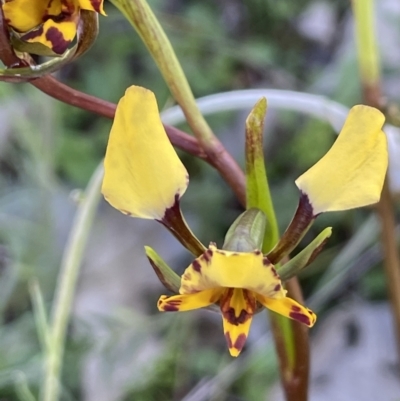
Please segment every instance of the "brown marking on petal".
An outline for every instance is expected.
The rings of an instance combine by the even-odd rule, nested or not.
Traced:
[[[301,313],[294,312],[290,312],[289,315],[291,318],[304,324],[308,326],[310,326],[311,322],[309,317]]]
[[[259,254],[260,256],[261,252],[260,250],[256,250],[255,249],[254,254],[258,256]]]
[[[230,336],[230,334],[231,333],[227,332],[226,331],[225,336],[227,342],[228,348],[232,348],[233,346],[232,340]]]
[[[300,312],[302,310],[299,306],[293,305],[292,304],[291,308],[293,312]]]
[[[266,266],[270,266],[271,264],[268,258],[267,257],[263,257],[263,265]]]
[[[177,306],[173,305],[166,304],[163,306],[163,310],[167,312],[175,312],[179,311],[179,308]]]
[[[244,346],[247,339],[247,336],[243,333],[241,334],[240,334],[233,345],[233,347],[240,351],[242,350]]]
[[[274,288],[274,292],[275,290],[276,292],[281,290],[281,284],[277,284]]]
[[[189,272],[185,272],[182,278],[188,281],[191,281],[191,274]]]
[[[223,311],[223,315],[229,323],[230,323],[237,326],[237,325],[245,323],[248,319],[250,319],[253,315],[248,313],[247,311],[242,309],[238,317],[237,315],[236,317],[234,308],[230,308],[227,310]]]
[[[162,307],[163,310],[169,312],[174,312],[179,311],[179,306],[181,305],[182,301],[180,300],[166,300],[168,301],[163,300],[159,300],[158,305],[158,306]],[[161,306],[162,303],[164,303],[165,304]]]
[[[211,260],[213,255],[213,251],[209,249],[206,252],[205,251],[201,257],[201,259],[206,261],[207,263],[208,264],[209,264]]]
[[[274,277],[280,278],[279,277],[279,276],[276,270],[272,265],[271,268],[271,272],[273,273]]]
[[[200,273],[201,271],[201,265],[199,261],[195,260],[192,263],[193,268],[195,271]]]
[[[90,0],[90,2],[92,5],[95,11],[99,13],[101,12],[101,6],[102,0]],[[187,181],[189,178],[187,174],[187,176]]]
[[[33,30],[21,36],[21,40],[26,41],[30,40],[42,35],[43,33],[43,26],[41,26],[41,27],[35,30]]]
[[[46,33],[46,39],[51,42],[53,51],[58,54],[63,54],[66,50],[71,42],[70,40],[65,40],[62,34],[57,28],[53,27],[50,27]]]
[[[225,319],[230,323],[237,326],[237,325],[245,323],[248,320],[252,318],[256,309],[256,301],[255,296],[251,292],[247,290],[243,290],[243,294],[246,304],[246,309],[242,309],[237,316],[234,308],[230,306],[230,304],[234,289],[229,288],[221,297],[220,300],[220,305],[221,311]]]

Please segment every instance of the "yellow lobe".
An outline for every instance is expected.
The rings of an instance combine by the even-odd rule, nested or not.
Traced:
[[[136,217],[151,219],[162,219],[167,209],[173,206],[186,190],[188,183],[188,176],[187,171],[179,159],[166,134],[160,119],[156,99],[152,92],[142,87],[130,86],[118,104],[108,143],[104,164],[105,172],[102,188],[102,192],[106,200],[114,207],[124,213]]]
[[[30,43],[40,43],[49,48],[55,53],[60,55],[64,53],[76,35],[77,30],[78,14],[71,15],[71,20],[65,20],[61,22],[56,22],[51,19],[48,20],[38,28],[32,30],[28,33],[22,36],[21,39]]]
[[[259,294],[255,294],[257,301],[261,304],[266,308],[281,315],[286,317],[297,321],[311,328],[315,323],[317,318],[314,312],[307,308],[303,306],[294,300],[290,298],[286,297],[280,298],[270,298]]]
[[[240,354],[247,340],[253,316],[257,306],[254,294],[250,291],[239,289],[227,289],[221,298],[220,302],[220,306],[222,314],[224,333],[231,356],[236,357]]]
[[[208,249],[191,263],[182,275],[180,291],[181,294],[188,294],[214,288],[236,288],[249,290],[267,296],[276,298],[285,296],[285,292],[282,287],[280,279],[273,265],[264,257],[260,251],[249,252],[247,253],[227,251],[217,249],[213,244]]]
[[[388,163],[387,140],[382,128],[385,120],[383,114],[374,108],[358,104],[351,109],[340,134],[332,147],[324,157],[296,180],[296,185],[303,193],[307,195],[312,206],[315,215],[324,212],[345,210],[368,205],[378,202],[380,198]]]
[[[48,9],[49,0],[12,0],[2,5],[5,18],[10,26],[20,32],[27,32],[43,22],[43,17]]]

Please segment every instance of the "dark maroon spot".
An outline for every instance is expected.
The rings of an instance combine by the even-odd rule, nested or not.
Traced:
[[[279,276],[275,268],[273,267],[271,267],[271,272],[273,273],[274,277],[279,277]]]
[[[46,15],[42,18],[43,22],[45,22],[50,19],[58,23],[62,22],[66,20],[70,20],[71,16],[71,13],[69,12],[61,12],[61,13],[55,16],[53,15]]]
[[[309,326],[311,322],[310,321],[309,317],[301,313],[294,312],[290,312],[289,316],[293,319],[302,323],[308,326]]]
[[[208,263],[210,262],[213,255],[213,251],[209,249],[200,257]]]
[[[179,308],[177,306],[173,305],[166,304],[163,306],[163,310],[167,312],[175,312],[179,311]]]
[[[278,284],[274,287],[274,291],[280,291],[281,289],[281,284]]]
[[[255,252],[254,250],[254,254],[258,256],[259,254],[260,256],[261,252],[260,250],[256,250]]]
[[[65,40],[62,34],[57,28],[53,27],[50,27],[46,33],[46,39],[51,42],[53,51],[58,54],[63,54],[66,50],[71,42],[72,41],[69,41]]]
[[[182,300],[178,299],[172,300],[174,299],[172,299],[165,301],[163,300],[159,300],[158,304],[159,308],[162,305],[162,308],[165,311],[170,312],[174,312],[179,311],[179,306],[182,302]],[[164,305],[163,306],[162,304],[164,303]]]
[[[90,4],[91,3],[93,7],[96,12],[100,13],[100,8],[102,0],[90,0]],[[188,176],[187,178],[189,178]]]
[[[270,264],[270,263],[268,259],[269,258],[264,257],[263,260],[263,265],[265,266],[269,266]]]
[[[199,261],[195,260],[192,263],[193,269],[198,272],[200,273],[201,271],[201,265]]]
[[[239,335],[234,344],[234,348],[235,348],[240,351],[241,351],[244,346],[247,339],[247,336],[243,333]]]
[[[232,342],[230,335],[230,333],[228,332],[226,332],[225,335],[226,340],[229,348],[232,348],[233,345]]]
[[[239,316],[236,316],[234,308],[230,307],[227,311],[223,310],[222,312],[225,319],[230,323],[237,326],[244,323],[250,318],[254,315],[249,313],[246,310],[242,309],[239,314]]]
[[[299,306],[293,305],[292,304],[291,308],[293,312],[300,312],[302,310]]]
[[[37,37],[42,35],[43,33],[43,27],[38,28],[40,29],[34,30],[33,30],[27,33],[22,36],[21,35],[21,39],[24,41],[27,41],[31,39],[33,39]]]

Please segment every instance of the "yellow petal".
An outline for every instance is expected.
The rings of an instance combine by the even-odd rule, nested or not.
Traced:
[[[166,209],[172,207],[185,191],[188,184],[188,176],[185,168],[179,159],[166,134],[161,122],[154,94],[147,89],[135,86],[131,86],[119,102],[110,135],[104,163],[105,173],[102,189],[102,193],[110,204],[124,213],[137,217],[152,219],[162,219]]]
[[[385,120],[383,114],[376,109],[367,106],[359,105],[351,109],[342,130],[334,144],[327,154],[305,173],[296,180],[296,184],[301,191],[308,196],[315,215],[323,212],[345,210],[375,203],[379,200],[388,164],[387,141],[382,129]]]
[[[2,5],[5,18],[10,26],[20,32],[26,32],[41,24],[47,9],[49,1],[47,0],[12,0]],[[57,3],[56,1],[51,3]],[[60,10],[61,12],[61,5]]]
[[[249,291],[240,289],[227,289],[221,299],[220,304],[223,320],[224,333],[231,356],[235,357],[239,355],[243,348],[247,339],[253,315],[256,308],[256,301],[253,293]]]
[[[160,311],[187,311],[202,308],[210,305],[218,301],[221,296],[223,289],[209,289],[211,290],[202,291],[197,293],[184,295],[166,296],[164,295],[159,298],[157,306]]]
[[[263,255],[260,251],[256,251],[247,253],[241,253],[221,250],[217,249],[214,245],[210,245],[209,249],[196,259],[185,271],[182,277],[181,283],[180,294],[186,294],[196,292],[212,288],[220,287],[231,288],[241,288],[253,291],[267,296],[280,297],[284,296],[285,292],[282,288],[280,279],[275,269]]]
[[[293,319],[310,327],[312,327],[316,320],[316,316],[314,312],[298,303],[292,299],[287,297],[282,298],[278,299],[269,298],[259,294],[256,294],[257,301],[267,308],[279,314],[289,318]]]
[[[56,22],[49,18],[45,23],[38,28],[32,30],[28,33],[20,37],[22,40],[31,43],[40,43],[51,49],[55,54],[62,54],[66,51],[76,34],[77,24],[77,20],[78,14],[71,16],[71,20],[65,20],[61,22]]]
[[[79,4],[81,9],[92,11],[95,11],[103,15],[106,15],[103,8],[103,0],[79,0]]]

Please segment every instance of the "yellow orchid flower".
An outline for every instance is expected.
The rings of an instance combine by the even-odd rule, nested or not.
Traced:
[[[147,255],[154,269],[162,282],[179,295],[163,296],[159,299],[158,308],[162,311],[185,311],[218,304],[222,313],[224,329],[231,355],[237,356],[243,348],[249,332],[252,317],[260,304],[271,310],[298,321],[311,327],[317,319],[313,312],[287,297],[280,278],[273,265],[277,263],[295,247],[315,218],[324,211],[343,210],[373,203],[379,200],[387,165],[387,146],[385,136],[381,129],[384,121],[382,114],[374,108],[359,105],[352,109],[341,133],[329,152],[319,162],[296,181],[301,193],[299,205],[292,222],[281,239],[267,256],[263,255],[260,250],[265,231],[264,213],[257,209],[249,209],[231,226],[222,250],[211,244],[207,250],[197,239],[186,225],[180,211],[179,201],[188,186],[188,175],[168,139],[160,120],[156,101],[153,93],[141,87],[130,87],[119,102],[105,157],[105,174],[102,191],[107,201],[122,212],[131,216],[157,220],[166,226],[196,257],[180,279],[151,248],[146,248]],[[330,228],[324,231],[282,271],[286,279],[313,260],[331,234]]]
[[[289,318],[296,320],[310,327],[314,325],[317,316],[311,311],[287,296],[278,274],[273,266],[265,256],[258,250],[251,252],[235,252],[217,249],[215,245],[211,243],[208,249],[190,264],[182,276],[180,291],[180,295],[169,296],[161,296],[158,302],[159,311],[186,311],[206,307],[215,303],[219,304],[222,315],[224,333],[231,356],[238,356],[245,344],[253,316],[257,308],[258,303],[271,310]]]
[[[63,54],[76,36],[80,15],[80,10],[87,10],[105,14],[103,8],[103,0],[6,0],[2,7],[5,18],[9,26],[21,34],[20,39],[25,42],[42,44],[57,54]]]

